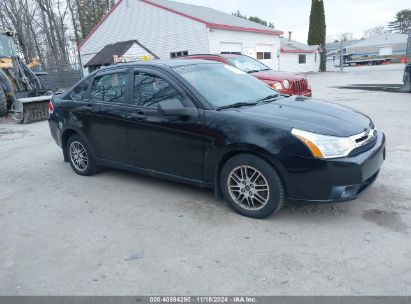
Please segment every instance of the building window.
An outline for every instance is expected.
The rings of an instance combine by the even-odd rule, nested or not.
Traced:
[[[188,56],[188,51],[179,51],[175,52],[171,52],[170,54],[170,57],[171,59],[185,56]]]
[[[299,54],[299,59],[298,57],[299,61],[299,64],[306,64],[306,54]]]
[[[257,52],[256,55],[257,55],[257,59],[260,60],[267,59],[271,59],[271,52]]]

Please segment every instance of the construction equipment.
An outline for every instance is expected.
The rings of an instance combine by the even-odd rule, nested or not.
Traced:
[[[48,106],[51,96],[56,89],[47,73],[34,71],[27,66],[18,56],[13,32],[8,31],[6,32],[0,32],[0,116],[5,116],[9,111],[15,120],[24,124],[47,119],[48,117]]]

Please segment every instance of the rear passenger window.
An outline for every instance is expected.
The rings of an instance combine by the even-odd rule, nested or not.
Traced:
[[[115,102],[120,103],[124,103],[124,96],[127,82],[128,72],[123,72],[121,73],[116,73],[98,76],[94,79],[91,91],[91,99],[95,101]]]
[[[88,79],[79,84],[70,92],[69,96],[72,100],[79,101],[84,100],[86,96],[86,94],[90,85],[90,80]]]
[[[161,78],[157,76],[144,73],[136,73],[134,79],[134,90],[133,103],[139,106],[152,108],[156,108],[158,103],[165,100],[173,99],[177,99],[182,100],[182,97],[180,93],[166,81]]]

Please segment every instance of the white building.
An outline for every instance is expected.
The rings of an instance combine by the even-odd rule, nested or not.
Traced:
[[[346,54],[351,54],[355,57],[369,57],[380,56],[401,57],[405,55],[406,51],[408,35],[399,33],[386,32],[386,33],[367,39],[361,40],[346,47]]]
[[[110,12],[104,17],[84,40],[79,47],[82,65],[86,65],[95,55],[107,45],[123,41],[136,40],[161,59],[169,59],[187,54],[210,53],[242,53],[261,60],[265,64],[274,69],[278,69],[278,57],[280,46],[280,39],[281,31],[241,18],[206,7],[165,0],[119,0]]]
[[[309,46],[290,39],[291,37],[287,38],[281,38],[280,41],[281,48],[278,69],[279,71],[296,72],[318,72],[320,67],[320,54],[318,46]]]

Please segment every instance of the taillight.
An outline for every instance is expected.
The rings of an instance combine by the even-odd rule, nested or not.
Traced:
[[[49,103],[48,110],[49,114],[53,114],[54,110],[53,99],[51,98]]]

